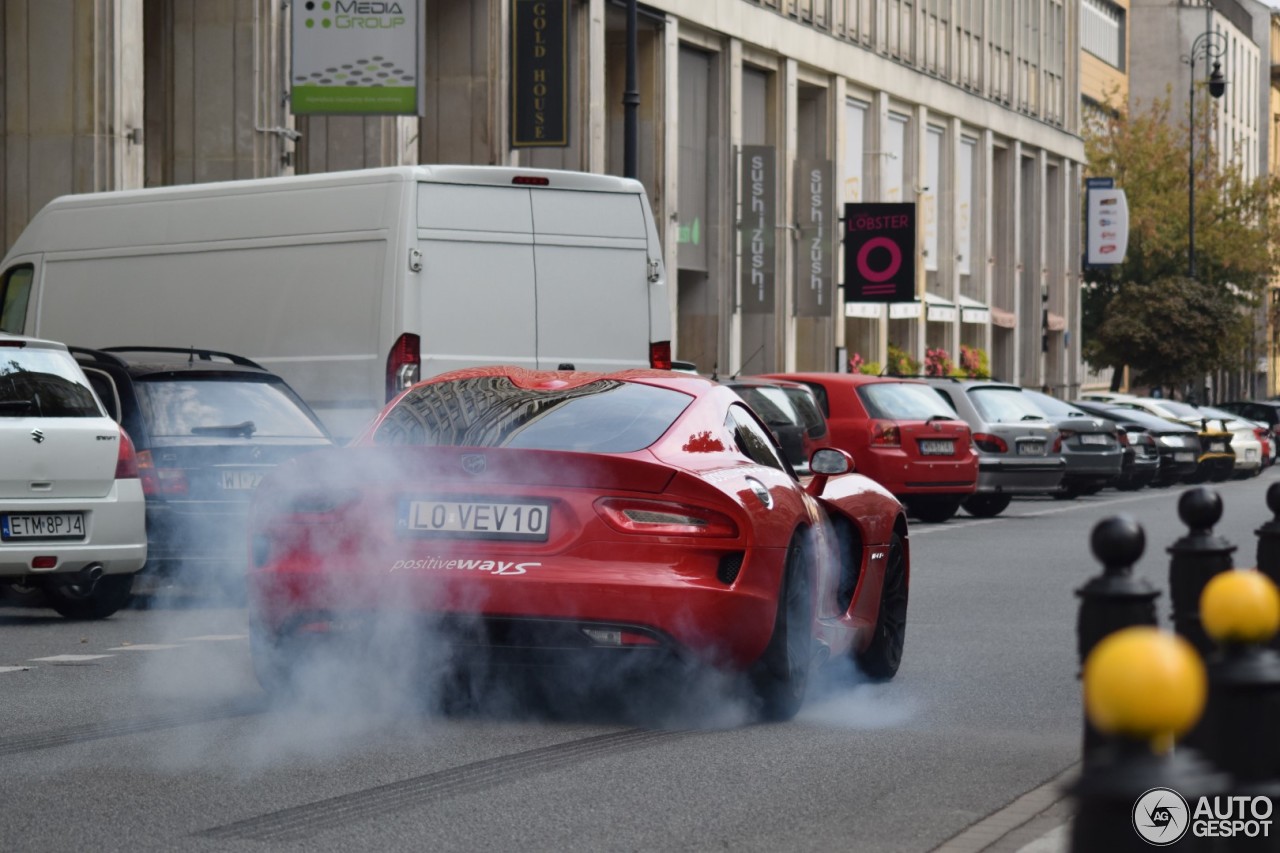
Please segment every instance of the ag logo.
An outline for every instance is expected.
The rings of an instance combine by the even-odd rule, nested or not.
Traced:
[[[1189,826],[1189,811],[1185,798],[1170,788],[1159,787],[1150,789],[1140,796],[1133,806],[1132,821],[1135,830],[1144,841],[1156,846],[1167,846],[1175,843],[1185,835]]]

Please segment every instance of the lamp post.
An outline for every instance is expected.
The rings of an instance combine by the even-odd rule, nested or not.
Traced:
[[[1211,73],[1208,79],[1208,91],[1213,98],[1218,99],[1225,93],[1226,80],[1221,70],[1220,59],[1226,51],[1227,39],[1222,33],[1207,30],[1194,40],[1189,56],[1185,57],[1190,67],[1189,102],[1189,174],[1188,278],[1195,278],[1195,169],[1194,146],[1195,131],[1194,114],[1196,76],[1195,65],[1197,58],[1203,58],[1207,61],[1213,60]]]

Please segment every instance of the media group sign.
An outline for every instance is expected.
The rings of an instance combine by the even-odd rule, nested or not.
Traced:
[[[419,46],[424,39],[420,0],[296,0],[292,4],[292,58],[290,103],[293,114],[416,115],[424,112],[424,93],[419,83]]]
[[[844,235],[844,285],[846,302],[910,302],[916,300],[916,205],[912,203],[846,203],[845,208]]]

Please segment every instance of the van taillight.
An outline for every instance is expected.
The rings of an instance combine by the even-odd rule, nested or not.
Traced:
[[[386,398],[388,402],[404,390],[417,382],[420,375],[420,339],[417,334],[405,333],[400,336],[391,349],[387,360],[386,375]]]
[[[184,495],[188,493],[188,483],[184,469],[178,468],[156,467],[151,450],[144,450],[136,454],[137,473],[145,495],[152,496]]]
[[[672,369],[672,360],[671,345],[670,341],[659,341],[650,343],[650,367],[654,369],[668,370]]]
[[[136,450],[131,440],[122,428],[119,428],[119,440],[117,464],[115,474],[115,479],[139,479],[139,474]]]
[[[515,176],[512,180],[513,185],[540,186],[549,186],[550,182],[547,177],[535,176]]]

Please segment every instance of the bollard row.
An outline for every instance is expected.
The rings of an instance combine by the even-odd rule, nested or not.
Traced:
[[[1189,532],[1168,548],[1172,633],[1155,627],[1157,591],[1131,571],[1145,550],[1145,535],[1139,523],[1124,515],[1106,519],[1095,526],[1090,545],[1104,572],[1079,589],[1078,643],[1085,710],[1083,773],[1070,792],[1077,803],[1070,841],[1072,850],[1142,850],[1175,844],[1177,850],[1280,851],[1280,659],[1276,649],[1280,619],[1280,482],[1268,488],[1266,500],[1274,518],[1258,528],[1257,569],[1232,568],[1235,546],[1213,533],[1223,511],[1220,495],[1203,486],[1183,493],[1177,509]]]

